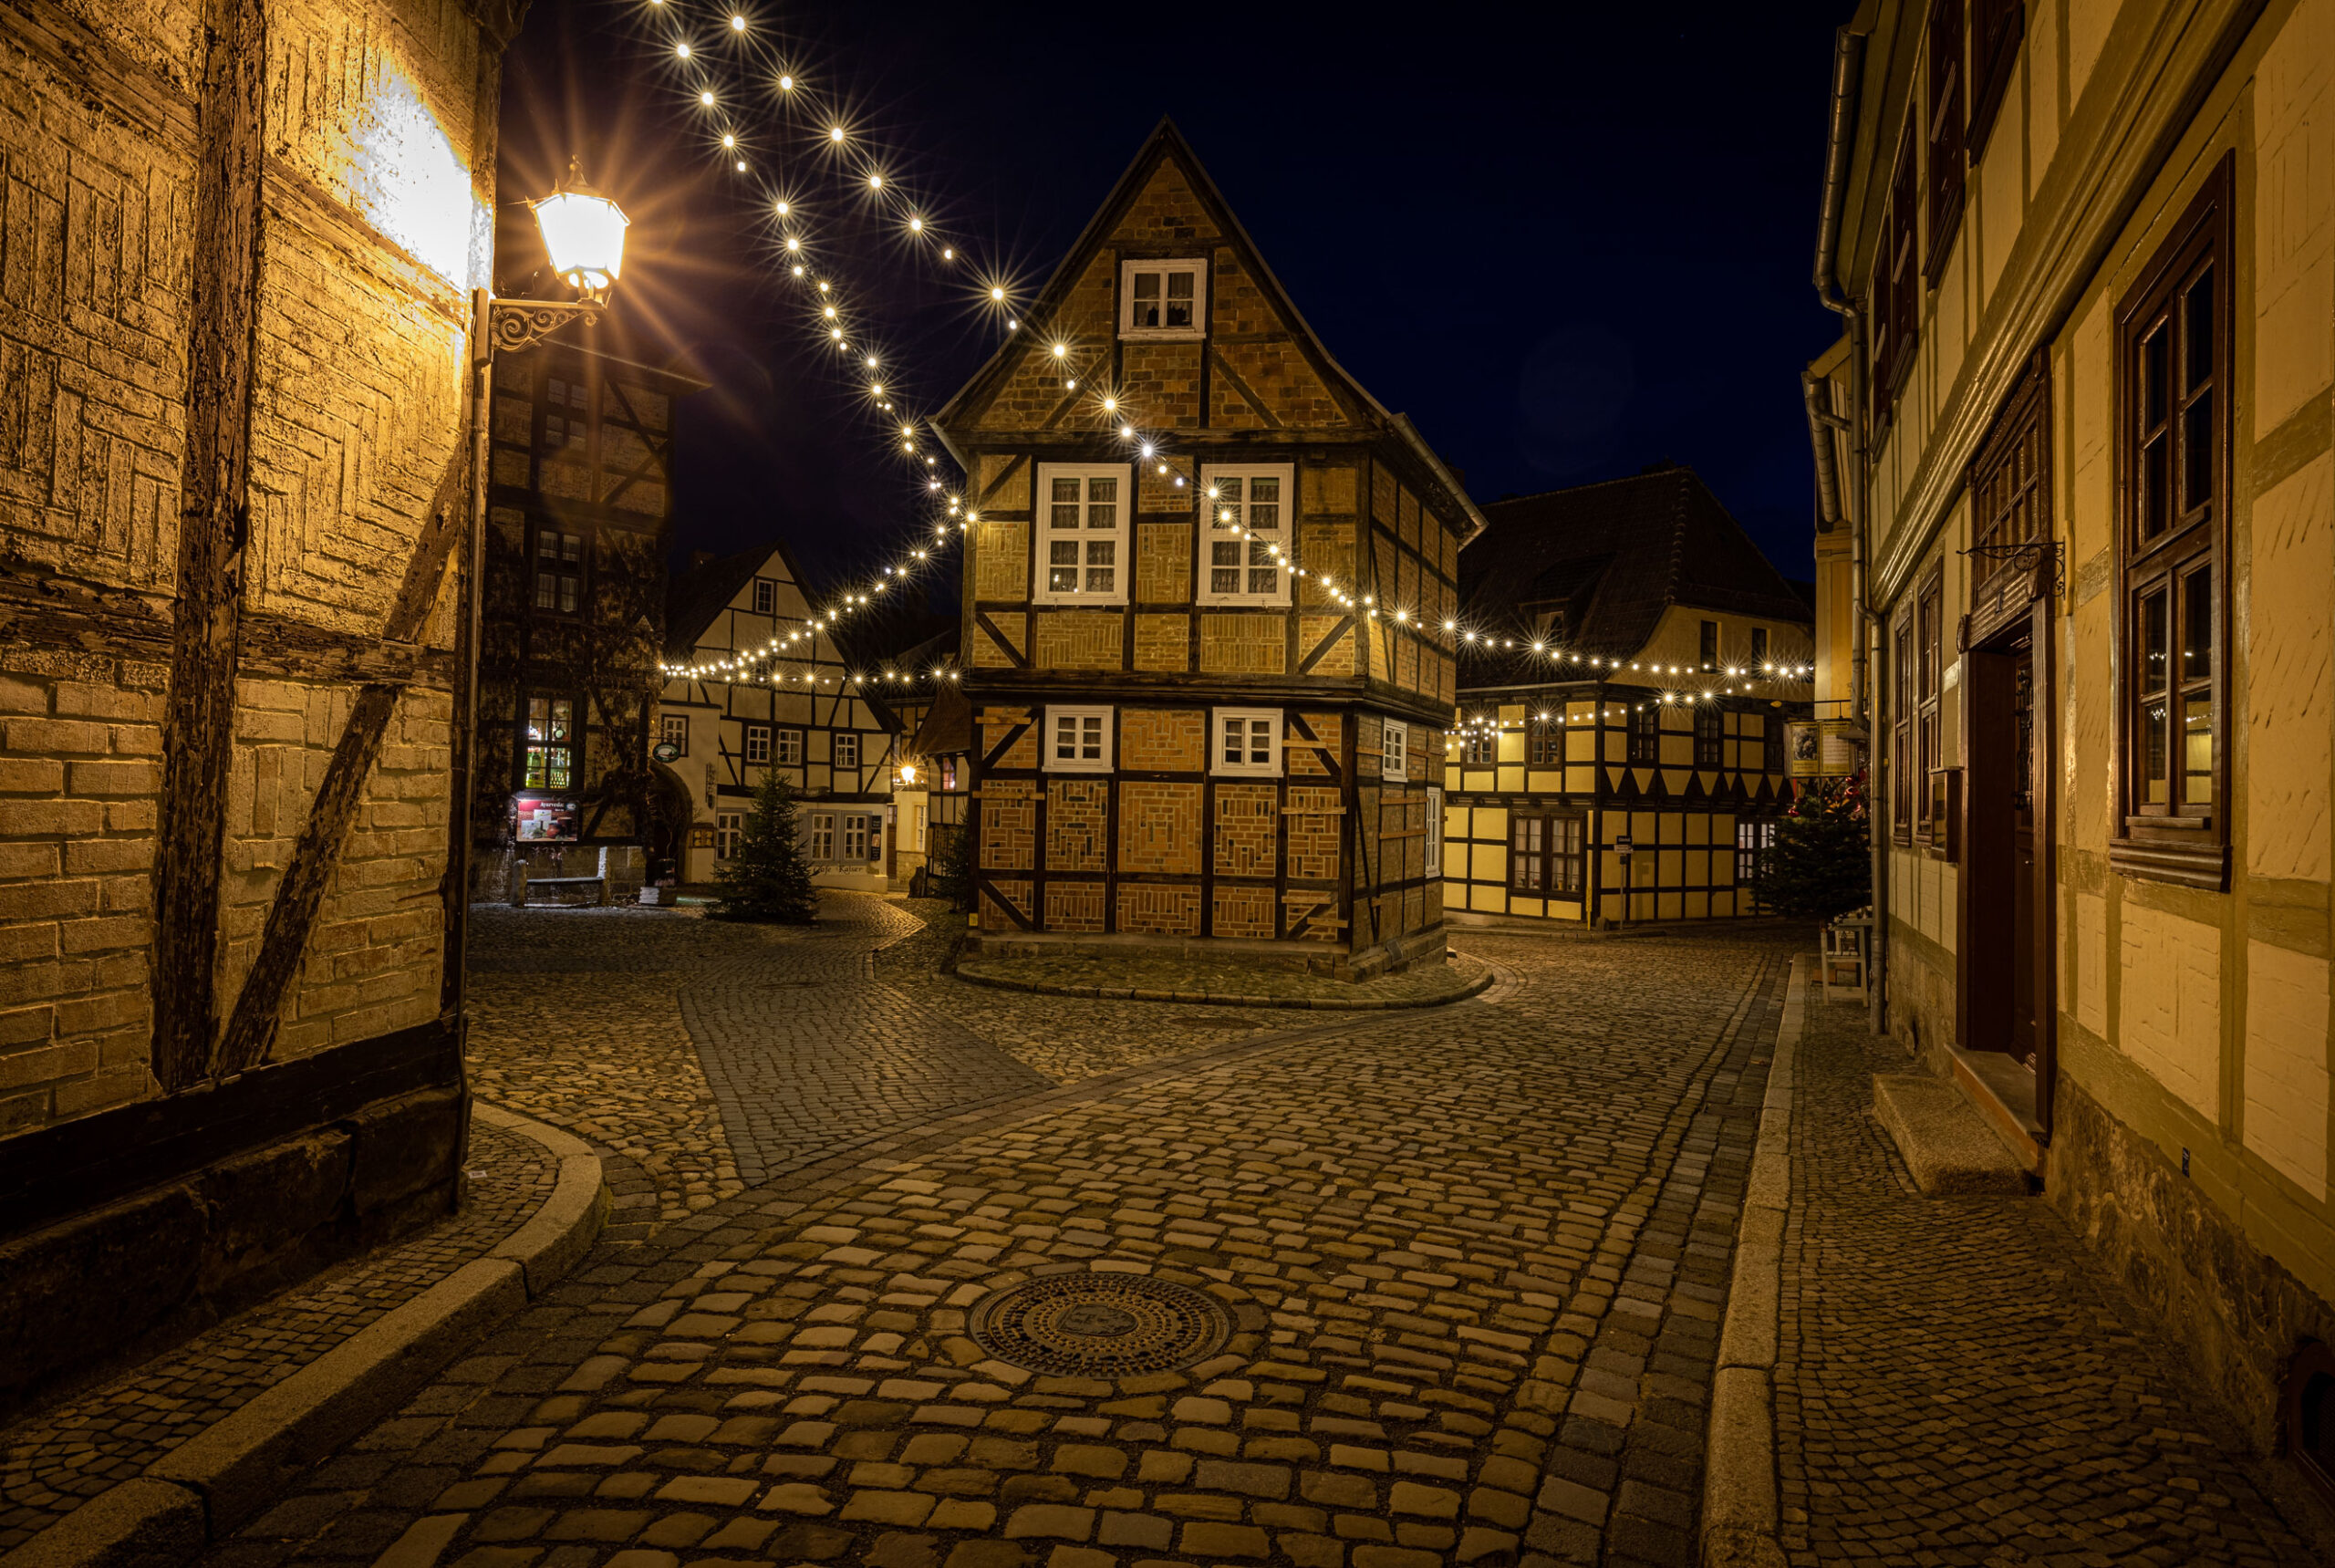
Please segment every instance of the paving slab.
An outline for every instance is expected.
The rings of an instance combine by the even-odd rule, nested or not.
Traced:
[[[1925,1194],[2026,1196],[2031,1189],[2025,1170],[1953,1083],[1923,1074],[1877,1074],[1873,1080],[1873,1114],[1893,1139],[1915,1185]]]

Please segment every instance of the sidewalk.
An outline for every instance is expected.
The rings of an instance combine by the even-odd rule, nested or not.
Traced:
[[[1901,1046],[1868,1034],[1861,1005],[1827,1002],[1811,988],[1790,1096],[1790,1194],[1778,1255],[1773,1380],[1775,1543],[1793,1566],[1852,1561],[1932,1563],[2311,1563],[2315,1552],[2257,1478],[2271,1478],[2188,1382],[2162,1332],[2104,1275],[2056,1211],[2039,1197],[1923,1197],[1872,1111],[1873,1074],[1915,1071]]]
[[[185,1560],[234,1522],[244,1500],[264,1494],[274,1470],[341,1431],[377,1419],[503,1314],[565,1272],[589,1245],[605,1209],[597,1159],[574,1137],[480,1102],[472,1120],[464,1209],[405,1242],[335,1268],[79,1395],[0,1430],[0,1564],[81,1562],[137,1540],[159,1561]]]

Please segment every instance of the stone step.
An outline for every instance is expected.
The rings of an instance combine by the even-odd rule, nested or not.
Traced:
[[[1895,1142],[1919,1189],[1929,1195],[2009,1194],[2025,1196],[2032,1190],[2029,1175],[1954,1084],[1925,1075],[1876,1075],[1873,1079],[1874,1114]]]

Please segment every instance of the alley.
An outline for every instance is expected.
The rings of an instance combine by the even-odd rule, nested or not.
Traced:
[[[634,1568],[700,1561],[981,1564],[1266,1560],[1375,1568],[1477,1561],[1680,1562],[1691,1553],[1704,1417],[1737,1204],[1791,945],[1782,931],[1591,941],[1469,935],[1501,979],[1483,998],[1446,1009],[1346,1016],[1067,1000],[981,991],[935,972],[938,940],[895,904],[837,895],[811,931],[721,927],[663,914],[538,912],[482,921],[475,951],[478,1092],[593,1138],[628,1206],[570,1278],[210,1555],[217,1564],[365,1562]],[[1027,1281],[1091,1273],[1105,1289],[1075,1301],[1006,1297]]]

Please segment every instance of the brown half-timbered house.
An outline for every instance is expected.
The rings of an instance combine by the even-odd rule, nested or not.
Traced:
[[[1774,569],[1692,469],[1664,462],[1631,477],[1495,503],[1485,508],[1490,529],[1465,556],[1461,689],[1447,753],[1440,864],[1454,919],[1495,916],[1600,922],[1721,919],[1759,913],[1756,878],[1789,797],[1785,724],[1810,716],[1811,603]]]
[[[503,0],[212,0],[166,7],[16,0],[0,9],[0,167],[6,171],[0,275],[0,1407],[211,1321],[349,1251],[443,1215],[454,1196],[465,1135],[459,1032],[471,574],[467,571],[477,296],[489,279],[499,65],[524,6]]]
[[[572,846],[625,846],[633,881],[654,810],[649,762],[650,711],[659,691],[677,406],[704,382],[559,338],[496,357],[478,706],[478,764],[473,775],[473,830],[483,845],[510,847],[537,867]]]
[[[656,715],[656,768],[693,803],[690,826],[679,857],[681,880],[709,883],[736,845],[764,770],[774,770],[797,789],[799,839],[817,885],[870,891],[885,890],[895,874],[892,773],[899,722],[825,629],[815,628],[806,582],[783,545],[773,544],[701,564],[673,584],[666,664],[683,672],[666,680]],[[777,657],[762,653],[775,642],[784,646]]]
[[[988,945],[1128,939],[1241,941],[1363,973],[1441,950],[1441,884],[1427,876],[1428,805],[1455,688],[1447,639],[1420,633],[1454,611],[1458,550],[1483,524],[1459,484],[1404,418],[1389,413],[1341,369],[1307,326],[1179,134],[1163,122],[1001,349],[935,421],[970,476],[962,643],[973,725],[979,942]]]

